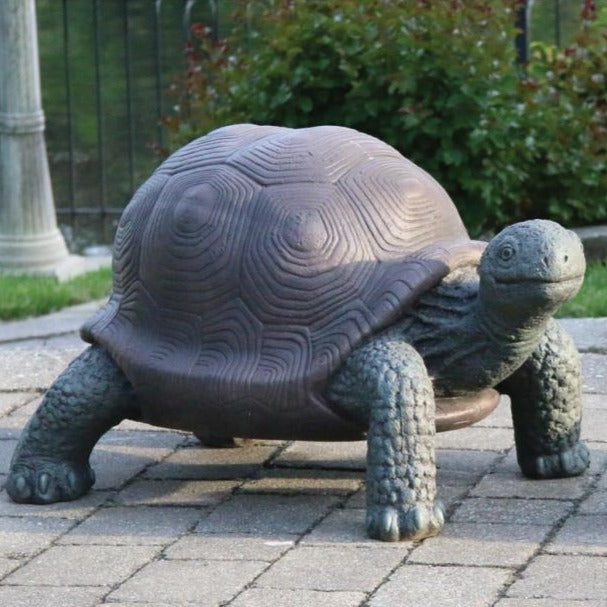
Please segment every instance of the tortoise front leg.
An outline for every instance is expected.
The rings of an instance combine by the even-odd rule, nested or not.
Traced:
[[[434,440],[435,436],[434,403],[433,388],[422,359],[409,344],[384,339],[377,339],[354,352],[346,361],[330,385],[329,396],[339,406],[360,419],[366,417],[368,422],[367,483],[367,529],[370,537],[388,542],[401,539],[417,540],[437,534],[445,521],[441,505],[435,502],[436,493]]]
[[[551,321],[535,351],[519,370],[498,386],[499,390],[509,395],[512,402],[512,412],[518,463],[523,473],[530,478],[553,478],[575,476],[583,473],[589,463],[589,454],[586,445],[580,441],[580,427],[582,414],[581,361],[572,339],[556,321]]]
[[[94,482],[94,474],[88,462],[91,451],[99,438],[110,428],[126,418],[136,419],[139,413],[130,384],[108,353],[98,346],[91,346],[73,361],[48,390],[41,404],[24,429],[12,459],[6,487],[9,496],[17,502],[42,504],[75,499],[88,491]]]

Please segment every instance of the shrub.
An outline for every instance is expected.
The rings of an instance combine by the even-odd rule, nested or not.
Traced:
[[[525,195],[521,201],[521,210],[528,215],[546,214],[567,223],[592,223],[607,219],[607,32],[603,21],[607,16],[607,11],[603,11],[603,18],[597,19],[592,9],[593,3],[586,1],[583,13],[585,18],[573,44],[561,51],[552,46],[534,45],[527,77],[521,81],[522,96],[525,106],[526,158],[534,167],[525,188]]]
[[[598,218],[596,199],[601,175],[600,150],[589,144],[590,99],[579,101],[574,85],[564,85],[557,104],[548,82],[550,62],[560,54],[548,48],[543,55],[535,55],[529,75],[521,76],[515,65],[515,12],[518,0],[271,0],[253,2],[238,2],[232,33],[224,40],[214,41],[205,26],[194,26],[194,42],[186,48],[187,72],[175,87],[177,110],[167,121],[174,147],[224,124],[241,121],[299,127],[320,124],[340,124],[364,131],[388,142],[436,177],[453,197],[472,233],[516,220],[542,215],[580,224]],[[568,124],[562,125],[559,116],[568,107]],[[573,72],[562,77],[573,81]],[[577,189],[583,179],[590,182]],[[575,111],[582,102],[583,112]]]

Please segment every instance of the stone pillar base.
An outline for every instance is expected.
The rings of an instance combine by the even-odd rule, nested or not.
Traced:
[[[0,269],[17,270],[21,269],[25,270],[30,269],[35,272],[54,265],[68,256],[68,252],[63,238],[59,230],[56,228],[48,232],[32,234],[0,234]]]
[[[51,232],[43,234],[14,236],[0,235],[0,273],[53,276],[62,281],[91,270],[90,264],[86,263],[84,258],[76,255],[69,255],[63,237],[58,229]]]

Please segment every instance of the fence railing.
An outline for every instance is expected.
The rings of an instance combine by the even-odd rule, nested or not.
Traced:
[[[570,43],[575,31],[581,20],[582,10],[585,4],[584,0],[527,0],[528,33],[531,40],[541,41],[559,46],[564,46]]]
[[[229,17],[236,0],[37,0],[44,108],[47,118],[47,143],[56,205],[59,214],[66,218],[79,216],[110,217],[120,213],[135,189],[149,174],[160,160],[152,148],[163,145],[164,136],[160,121],[175,102],[168,92],[171,79],[183,70],[183,43],[188,39],[192,22],[203,22],[214,29],[216,35],[229,29]],[[567,26],[581,10],[581,0],[529,0],[526,27],[534,38],[563,43],[568,31]]]
[[[217,0],[37,0],[44,108],[47,119],[47,144],[58,214],[80,215],[85,214],[105,215],[120,213],[133,191],[159,161],[153,147],[163,144],[163,130],[159,120],[169,111],[172,101],[168,92],[172,76],[183,70],[183,43],[189,38],[191,22],[202,21],[214,28],[217,34],[233,3]]]

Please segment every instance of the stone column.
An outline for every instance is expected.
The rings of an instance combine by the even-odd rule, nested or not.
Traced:
[[[60,276],[74,273],[74,258],[68,254],[65,242],[57,226],[44,137],[44,117],[41,104],[40,81],[35,0],[0,0],[0,271],[53,274]]]

